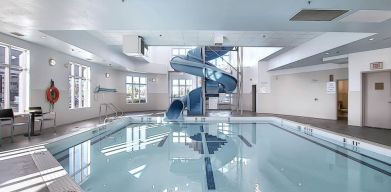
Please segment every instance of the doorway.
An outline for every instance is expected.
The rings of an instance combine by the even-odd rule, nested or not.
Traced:
[[[252,85],[252,112],[256,112],[256,85]]]
[[[347,120],[348,116],[348,80],[337,80],[337,119],[340,120]]]
[[[391,129],[391,71],[385,71],[383,72],[379,72],[367,73],[363,74],[363,126],[382,128]]]

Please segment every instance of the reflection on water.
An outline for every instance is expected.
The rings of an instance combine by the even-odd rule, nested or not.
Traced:
[[[379,167],[387,171],[391,171],[391,166],[378,164],[356,153],[355,158],[361,161],[355,161],[329,149],[338,149],[344,154],[350,152],[341,150],[337,146],[319,141],[312,142],[305,139],[306,135],[295,135],[277,127],[267,124],[256,124],[252,123],[244,124],[217,123],[201,124],[192,124],[174,124],[162,125],[156,124],[130,125],[123,129],[109,133],[101,137],[96,137],[69,148],[62,152],[57,152],[55,156],[76,182],[80,184],[85,191],[176,191],[208,191],[207,186],[211,178],[207,179],[205,158],[209,158],[213,174],[213,180],[217,191],[231,192],[242,191],[302,191],[306,192],[319,191],[347,191],[351,192],[366,191],[388,191],[391,187],[391,177],[368,166],[367,164]],[[252,146],[247,145],[244,141],[251,142]]]
[[[90,164],[91,160],[90,155],[90,151],[91,141],[89,140],[84,142],[73,147],[69,148],[69,164],[68,173],[78,184],[82,183],[87,180],[89,176],[91,171]]]

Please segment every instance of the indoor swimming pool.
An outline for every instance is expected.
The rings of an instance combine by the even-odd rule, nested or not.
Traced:
[[[48,149],[74,180],[86,191],[102,192],[107,191],[135,191],[139,192],[150,191],[170,192],[175,191],[214,191],[233,192],[244,191],[267,192],[288,192],[302,191],[306,192],[337,191],[358,192],[362,191],[375,192],[389,192],[391,188],[391,159],[386,156],[373,157],[311,136],[307,134],[284,128],[268,123],[210,123],[152,123],[130,124],[122,128],[96,130],[88,134],[81,134],[46,145]]]

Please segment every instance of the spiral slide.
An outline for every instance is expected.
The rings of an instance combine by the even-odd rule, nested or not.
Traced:
[[[224,55],[233,49],[233,47],[209,47],[205,49],[205,65],[203,62],[202,49],[200,46],[189,51],[186,56],[175,56],[170,62],[172,68],[176,71],[182,72],[201,77],[205,77],[205,97],[218,97],[218,93],[232,93],[236,89],[237,83],[237,79],[230,74],[229,74],[208,62]],[[205,102],[202,97],[202,86],[193,90],[187,95],[180,99],[174,100],[169,107],[165,114],[165,118],[169,120],[178,120],[182,118],[183,110],[188,109],[188,115],[202,115],[203,107],[203,102]]]

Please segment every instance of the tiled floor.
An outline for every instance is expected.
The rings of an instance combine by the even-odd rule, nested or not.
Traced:
[[[267,116],[273,116],[278,117],[297,122],[310,125],[338,133],[347,135],[358,138],[385,145],[391,147],[391,129],[386,129],[366,127],[353,126],[347,125],[347,120],[333,120],[321,119],[305,117],[271,114],[259,114],[252,112],[247,111],[240,115],[240,112],[220,111],[212,111],[208,113],[208,116]]]

